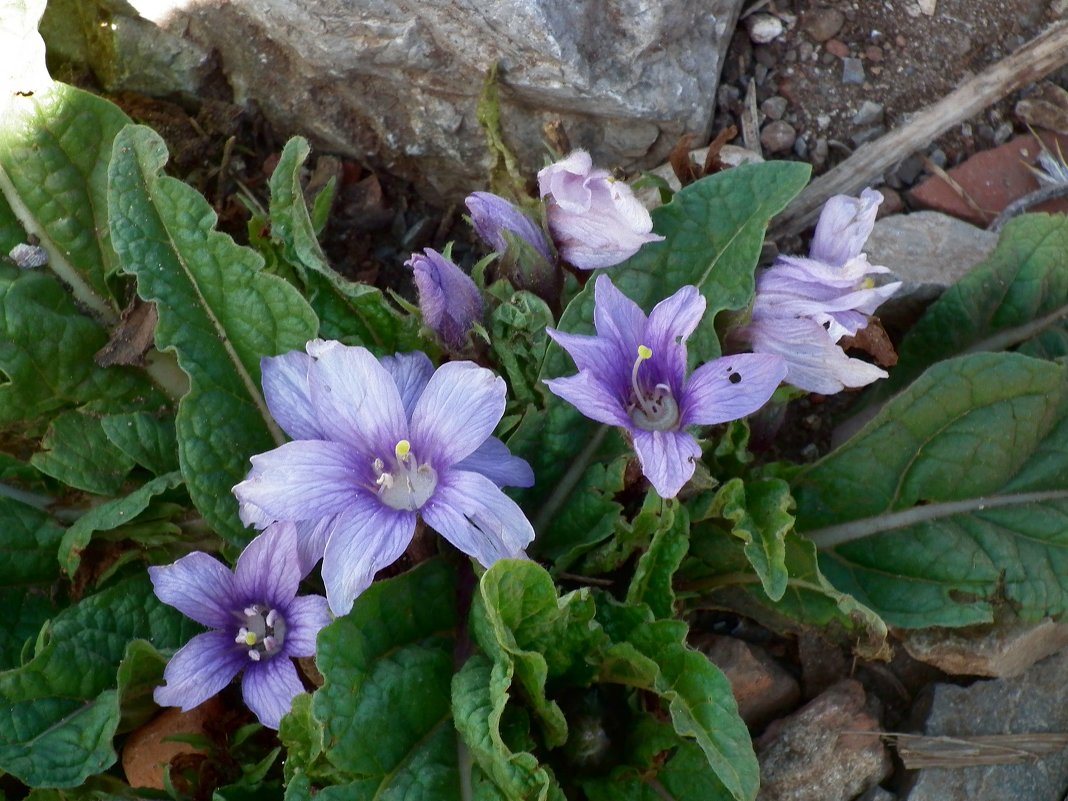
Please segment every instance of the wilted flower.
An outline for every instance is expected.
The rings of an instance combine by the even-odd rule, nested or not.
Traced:
[[[751,323],[739,333],[756,352],[779,354],[787,361],[787,382],[806,391],[830,394],[848,387],[861,387],[887,375],[882,369],[859,359],[849,358],[836,343],[844,336],[854,336],[867,325],[874,310],[900,287],[900,281],[876,287],[869,276],[890,271],[885,267],[871,265],[862,250],[872,230],[882,195],[867,188],[858,199],[845,196],[833,196],[823,209],[812,240],[809,257],[780,256],[773,265],[758,276]]]
[[[685,430],[688,426],[717,424],[746,416],[765,404],[787,372],[779,356],[744,354],[719,358],[699,366],[687,380],[687,350],[685,342],[703,316],[706,301],[694,286],[687,286],[656,305],[648,317],[604,275],[599,276],[595,285],[595,336],[575,335],[548,328],[548,334],[572,356],[579,370],[578,375],[546,381],[550,389],[593,420],[625,429],[632,439],[643,472],[661,497],[673,498],[693,474],[701,451],[696,438]]]
[[[476,233],[497,252],[503,254],[508,248],[505,231],[527,243],[550,264],[555,261],[550,245],[541,229],[533,220],[504,198],[488,192],[474,192],[466,198],[465,203],[471,214],[471,220]]]
[[[547,202],[547,222],[554,241],[563,258],[579,269],[596,269],[617,265],[633,255],[644,243],[663,240],[661,236],[651,233],[652,223],[649,213],[625,183],[613,180],[607,171],[592,168],[592,159],[586,151],[576,150],[564,159],[542,169],[538,174],[540,196]]]
[[[320,556],[329,605],[336,614],[347,614],[355,598],[371,583],[376,572],[399,558],[412,539],[418,516],[461,550],[488,566],[499,559],[520,556],[533,537],[533,529],[518,506],[499,489],[502,485],[528,486],[534,482],[530,467],[491,435],[505,408],[505,381],[471,362],[449,362],[435,371],[425,354],[407,354],[380,361],[365,349],[316,339],[307,345],[307,353],[294,352],[262,361],[265,398],[274,417],[294,441],[253,458],[249,477],[234,488],[243,522],[260,526],[279,519],[296,522],[301,540],[300,568],[307,571]]]
[[[294,697],[305,690],[290,658],[314,655],[318,631],[331,621],[326,599],[315,595],[296,597],[300,576],[296,556],[296,541],[292,524],[277,524],[267,529],[243,550],[233,572],[207,553],[194,552],[169,565],[148,568],[156,595],[165,603],[212,630],[195,636],[173,655],[164,672],[165,685],[155,689],[154,698],[159,705],[180,707],[187,711],[218,693],[243,669],[242,692],[245,702],[264,726],[277,729],[282,716],[288,712]]]
[[[440,338],[447,347],[456,350],[463,349],[467,334],[473,323],[481,319],[483,311],[483,302],[477,286],[472,279],[450,260],[428,247],[422,254],[415,252],[405,264],[413,269],[420,307],[425,322]]]

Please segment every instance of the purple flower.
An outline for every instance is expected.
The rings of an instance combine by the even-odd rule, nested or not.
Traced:
[[[505,231],[529,244],[549,265],[555,262],[551,247],[540,227],[529,217],[504,198],[488,192],[474,192],[466,198],[465,203],[471,214],[471,220],[476,233],[498,253],[504,254],[508,248]]]
[[[844,336],[854,336],[869,323],[872,312],[901,286],[899,281],[875,287],[870,275],[889,272],[886,267],[870,265],[862,249],[872,230],[882,195],[867,188],[859,199],[836,195],[826,203],[816,228],[808,258],[782,256],[758,277],[751,323],[739,333],[758,352],[782,355],[788,366],[787,382],[801,389],[828,395],[849,387],[861,387],[887,375],[885,371],[862,360],[847,357],[837,343]]]
[[[586,151],[576,150],[564,159],[542,169],[538,174],[540,196],[547,202],[547,220],[550,232],[562,257],[577,268],[589,270],[614,266],[626,260],[647,242],[659,241],[664,238],[652,233],[651,217],[626,184],[612,179],[607,171],[592,168],[592,159]]]
[[[685,430],[687,426],[717,424],[746,416],[765,404],[787,372],[780,356],[744,354],[715,359],[698,367],[687,380],[687,351],[685,341],[702,318],[706,302],[694,286],[686,286],[656,305],[648,317],[613,285],[608,276],[600,275],[595,283],[595,336],[574,335],[548,328],[549,335],[571,355],[580,371],[577,375],[545,382],[551,390],[594,420],[625,429],[632,439],[643,472],[661,497],[674,497],[692,475],[701,452],[697,439]]]
[[[435,370],[425,354],[404,354],[379,361],[365,349],[316,339],[307,345],[307,353],[294,352],[262,361],[264,394],[273,416],[294,441],[253,458],[249,477],[234,488],[244,522],[259,526],[277,520],[295,521],[300,539],[300,571],[308,571],[320,557],[331,610],[344,615],[379,570],[399,558],[413,538],[417,516],[485,567],[502,558],[521,557],[534,532],[520,508],[500,490],[502,485],[531,486],[534,475],[525,461],[511,455],[504,444],[490,435],[505,409],[505,381],[471,362],[450,362]]]
[[[195,636],[173,655],[164,672],[165,683],[153,692],[157,704],[192,709],[220,691],[243,669],[242,692],[245,702],[263,725],[276,730],[283,715],[289,711],[293,698],[305,689],[290,658],[315,655],[316,635],[331,620],[325,597],[312,595],[296,597],[300,576],[297,565],[295,532],[290,524],[275,524],[252,541],[239,556],[233,573],[209,554],[196,551],[167,566],[149,567],[149,572],[157,597],[212,630]]]
[[[448,348],[459,351],[465,345],[467,333],[473,323],[481,319],[483,311],[483,301],[475,282],[455,264],[433,249],[428,248],[421,254],[416,252],[405,264],[413,269],[420,307],[426,325],[433,330]]]

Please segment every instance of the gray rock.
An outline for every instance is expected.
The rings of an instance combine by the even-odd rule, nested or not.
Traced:
[[[936,685],[924,730],[926,735],[955,737],[1052,732],[1064,732],[1068,726],[1068,651],[1062,651],[1035,665],[1019,677],[978,682],[967,687]],[[1029,801],[1062,801],[1068,781],[1068,750],[1063,749],[1033,761],[1016,764],[945,768],[926,768],[919,771],[906,801],[1003,801],[1019,799]]]
[[[903,287],[876,312],[884,321],[892,322],[909,318],[966,274],[992,251],[997,241],[997,235],[938,212],[924,211],[905,215],[896,215],[877,220],[865,247],[870,263],[890,267],[893,280],[903,281]]]
[[[783,21],[776,16],[765,13],[758,13],[750,16],[746,19],[745,24],[751,40],[754,44],[766,44],[771,42],[784,32]]]
[[[863,84],[865,77],[864,67],[861,59],[852,57],[847,57],[842,59],[842,82],[846,84],[857,85]]]
[[[796,137],[796,130],[788,123],[782,120],[773,120],[763,127],[760,136],[761,145],[770,153],[780,153],[788,151],[793,147]]]
[[[884,108],[882,104],[874,102],[866,99],[852,119],[853,124],[861,126],[868,126],[882,123],[884,115]]]
[[[761,105],[761,110],[770,120],[777,120],[782,118],[787,109],[788,101],[783,97],[776,95],[765,99]]]
[[[423,184],[427,190],[450,198],[484,185],[488,159],[475,111],[487,68],[497,63],[502,77],[502,117],[507,140],[531,174],[543,164],[543,124],[559,118],[573,146],[589,149],[598,165],[634,170],[656,166],[685,131],[708,137],[722,59],[743,0],[606,0],[594,3],[560,3],[550,0],[232,0],[226,3],[166,4],[168,11],[154,20],[155,0],[95,0],[105,6],[117,28],[101,53],[114,46],[122,70],[95,70],[109,91],[135,86],[140,91],[165,94],[181,81],[162,79],[146,86],[144,78],[163,61],[181,60],[186,75],[203,67],[203,54],[212,52],[240,102],[255,101],[281,134],[306,134],[321,148],[361,159]],[[153,37],[164,36],[188,48],[169,56]],[[145,55],[156,57],[149,70],[136,64]],[[117,34],[140,31],[138,41]]]

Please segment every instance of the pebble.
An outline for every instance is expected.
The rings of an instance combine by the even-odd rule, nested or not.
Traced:
[[[845,43],[838,39],[831,39],[824,44],[824,46],[826,51],[837,57],[842,58],[848,57],[850,53],[849,47]]]
[[[932,163],[933,163],[940,168],[944,168],[948,162],[948,158],[944,151],[939,148],[936,148],[930,152],[929,157]]]
[[[866,126],[876,124],[881,124],[884,117],[884,109],[883,105],[866,99],[852,119],[853,124],[862,126]]]
[[[758,65],[763,65],[768,68],[776,66],[778,61],[778,57],[772,48],[762,46],[753,48],[754,58]]]
[[[995,130],[994,139],[994,143],[999,146],[1009,141],[1014,132],[1012,124],[1008,122],[1004,122]]]
[[[762,146],[770,153],[780,153],[788,151],[792,148],[796,139],[796,131],[793,126],[781,120],[775,120],[768,123],[761,132],[760,138]]]
[[[845,58],[841,61],[843,66],[842,73],[842,82],[846,84],[860,85],[864,83],[865,77],[863,62],[857,58]]]
[[[895,174],[904,184],[909,185],[913,184],[919,176],[923,170],[923,161],[921,157],[914,154],[905,159],[899,164],[895,170]]]
[[[816,42],[822,43],[837,35],[844,25],[845,15],[839,10],[835,8],[819,7],[805,14],[802,20],[802,28],[806,34]]]
[[[798,50],[798,56],[801,61],[806,61],[811,59],[815,53],[815,47],[809,42],[805,41],[800,44]]]
[[[794,143],[794,152],[797,157],[803,160],[807,160],[809,153],[809,148],[807,139],[803,136],[799,136]]]
[[[859,146],[867,142],[872,141],[880,137],[886,133],[886,127],[880,124],[864,129],[853,134],[850,138],[850,140],[854,148]]]
[[[730,637],[712,635],[700,648],[714,664],[722,670],[730,683],[733,694],[738,704],[739,713],[748,726],[760,729],[771,720],[793,710],[800,699],[800,689],[797,681],[762,648]]]
[[[774,40],[782,34],[784,30],[783,22],[776,16],[764,13],[756,13],[746,19],[746,25],[751,41],[756,44],[767,44]]]
[[[877,45],[870,45],[865,47],[864,54],[869,61],[876,62],[881,62],[884,57],[883,49]]]
[[[891,188],[884,186],[877,190],[883,197],[883,201],[878,208],[877,219],[888,216],[894,215],[904,210],[904,200],[898,192]]]
[[[834,63],[839,57],[832,53],[825,50],[820,57],[820,62],[825,65],[830,65]]]
[[[822,129],[827,127],[830,125],[831,119],[830,115],[824,114],[819,114],[816,119],[818,127]]]
[[[782,118],[786,111],[787,107],[787,102],[786,98],[777,95],[767,98],[761,105],[761,110],[769,120],[778,120]]]
[[[816,140],[811,152],[811,158],[814,167],[821,167],[826,163],[829,153],[829,145],[827,137],[818,137]]]

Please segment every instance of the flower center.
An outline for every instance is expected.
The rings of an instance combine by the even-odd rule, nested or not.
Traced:
[[[428,463],[420,464],[411,451],[411,446],[408,440],[402,439],[394,447],[395,456],[390,471],[382,459],[375,458],[373,466],[375,472],[378,496],[383,503],[395,509],[409,511],[415,511],[428,501],[433,494],[437,483],[437,473]]]
[[[239,628],[235,642],[248,648],[248,656],[253,661],[260,661],[264,656],[271,657],[280,650],[284,642],[286,630],[285,620],[278,611],[261,604],[253,604],[243,610],[245,624]]]
[[[678,405],[673,397],[669,385],[661,383],[657,384],[649,391],[645,391],[638,377],[640,365],[653,356],[652,350],[647,345],[639,345],[637,351],[638,355],[632,369],[631,382],[632,395],[628,408],[628,414],[636,426],[644,430],[655,431],[672,430],[676,428],[680,417]]]

